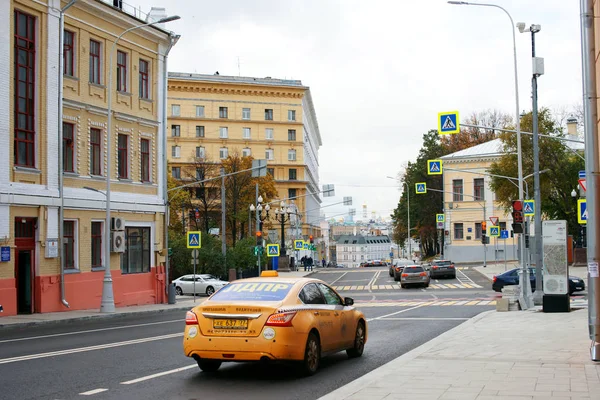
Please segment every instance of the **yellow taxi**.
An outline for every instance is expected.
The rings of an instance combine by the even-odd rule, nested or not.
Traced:
[[[367,323],[363,313],[353,307],[353,299],[340,297],[337,292],[320,279],[279,277],[276,271],[264,271],[260,277],[234,281],[209,297],[206,301],[187,312],[183,344],[184,354],[196,360],[201,370],[208,372],[215,372],[223,362],[270,361],[299,361],[303,371],[311,376],[318,370],[321,358],[327,355],[345,350],[349,357],[361,357],[367,340]]]

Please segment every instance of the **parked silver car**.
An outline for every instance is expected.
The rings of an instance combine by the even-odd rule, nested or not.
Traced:
[[[401,287],[405,288],[409,285],[421,285],[428,288],[430,282],[430,278],[429,274],[422,266],[418,265],[410,265],[404,267],[401,276]]]
[[[172,281],[175,286],[177,295],[192,294],[194,293],[194,280],[195,282],[195,294],[205,294],[209,296],[228,284],[230,282],[223,281],[212,275],[206,274],[200,275],[189,275],[185,275]]]

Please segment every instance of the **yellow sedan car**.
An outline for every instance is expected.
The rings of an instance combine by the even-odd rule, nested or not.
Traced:
[[[345,350],[349,357],[358,357],[362,355],[367,338],[367,324],[363,313],[353,307],[354,300],[347,297],[342,299],[334,290],[321,280],[306,278],[289,278],[279,277],[276,271],[266,271],[258,278],[243,279],[232,282],[211,296],[206,301],[187,312],[183,344],[184,354],[196,360],[201,370],[208,372],[215,372],[223,362],[262,361],[299,361],[305,374],[312,375],[318,370],[321,358],[330,354]]]

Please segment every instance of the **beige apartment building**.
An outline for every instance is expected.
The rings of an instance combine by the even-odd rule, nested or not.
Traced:
[[[116,47],[113,66],[109,65],[109,52],[117,37],[125,30],[164,17],[164,9],[153,9],[148,16],[137,10],[133,13],[102,0],[78,0],[64,15],[62,71],[59,62],[60,27],[59,12],[69,2],[57,0],[7,0],[0,2],[0,19],[5,22],[0,29],[0,103],[6,106],[0,116],[0,244],[2,248],[0,267],[0,305],[4,316],[20,313],[49,312],[100,307],[103,277],[107,266],[111,269],[116,306],[164,302],[165,277],[163,262],[164,181],[163,120],[166,53],[176,39],[162,26],[140,28],[123,36]],[[105,194],[107,173],[111,181],[111,205],[113,222],[110,227],[105,226]],[[112,87],[112,132],[107,131],[107,111],[108,91]],[[111,252],[106,255],[104,231],[111,229]],[[113,85],[108,82],[108,68],[113,68]],[[112,145],[107,147],[107,135],[111,135]],[[62,92],[62,110],[57,100]],[[61,241],[65,255],[61,263]],[[107,166],[108,151],[112,162]]]
[[[322,142],[310,89],[298,80],[228,76],[170,72],[168,84],[168,142],[167,147],[170,172],[175,179],[185,180],[192,176],[198,162],[220,163],[230,155],[251,156],[255,159],[267,159],[267,172],[274,177],[279,200],[293,199],[303,217],[302,221],[301,228],[286,228],[286,238],[313,235],[318,235],[320,221],[319,168],[318,153]]]

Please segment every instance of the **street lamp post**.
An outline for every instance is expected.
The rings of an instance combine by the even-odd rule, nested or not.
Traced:
[[[256,206],[252,203],[249,208],[251,212],[255,212],[256,216],[257,225],[255,230],[262,232],[262,225],[263,221],[269,217],[270,205],[268,204],[264,205],[262,204],[263,200],[262,196],[257,196],[257,202]],[[260,276],[261,269],[260,250],[257,254],[258,258],[258,271]],[[265,212],[265,214],[262,213],[263,209]],[[262,238],[261,240],[261,246],[262,244]]]
[[[522,202],[524,198],[523,181],[522,156],[519,103],[518,80],[517,58],[515,32],[515,25],[511,15],[508,11],[499,5],[484,3],[471,3],[463,1],[448,1],[449,4],[456,5],[467,5],[489,7],[497,8],[503,11],[508,17],[510,21],[513,44],[514,77],[515,91],[515,99],[517,144],[519,199]],[[533,305],[531,287],[525,257],[525,238],[522,233],[519,237],[520,249],[520,255],[522,271],[520,278],[521,294],[521,303],[523,308],[531,308]]]
[[[410,189],[408,184],[405,180],[403,183],[406,187],[407,199],[407,229],[408,251],[408,258],[412,260],[411,235],[410,237],[410,233],[411,231],[410,224]],[[388,176],[386,177],[390,179],[395,179],[395,178]]]
[[[291,208],[286,207],[286,202],[281,200],[280,207],[275,210],[275,219],[280,223],[281,227],[281,237],[280,252],[280,256],[284,258],[286,257],[285,236],[285,223],[290,220],[290,216],[292,212]]]
[[[125,34],[137,29],[161,23],[170,22],[181,18],[175,15],[152,22],[131,27],[122,32],[113,43],[109,54],[107,94],[107,135],[106,168],[106,218],[104,232],[105,250],[106,258],[100,312],[103,313],[110,313],[115,312],[113,285],[111,274],[110,257],[110,233],[111,211],[110,212],[111,194],[110,190],[111,164],[112,110],[112,85],[113,57],[117,43]]]

